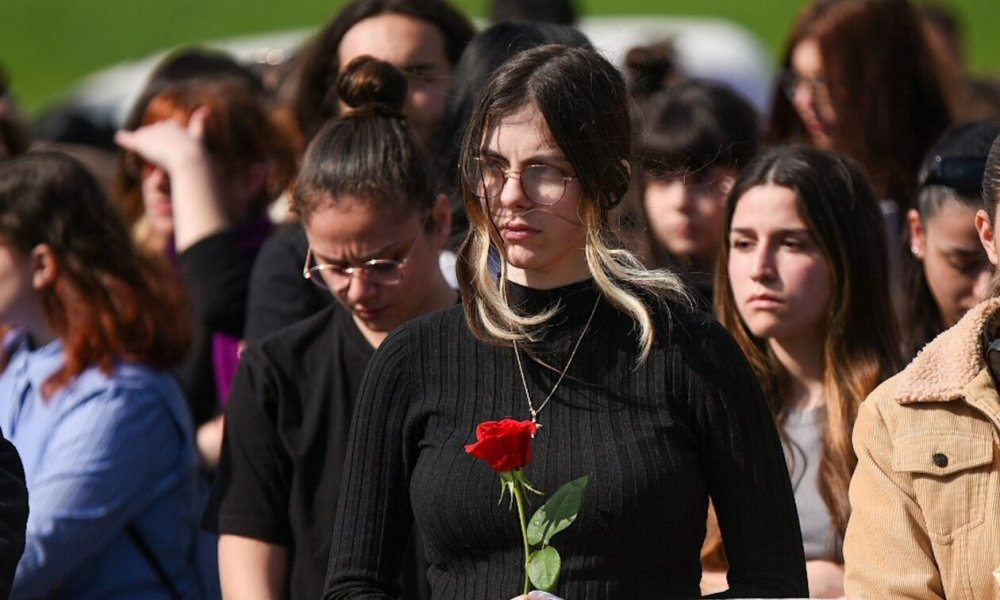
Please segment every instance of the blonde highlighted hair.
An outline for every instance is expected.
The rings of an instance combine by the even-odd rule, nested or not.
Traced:
[[[503,118],[530,104],[536,106],[548,125],[548,134],[574,169],[582,194],[580,216],[587,233],[584,250],[588,267],[601,297],[634,319],[640,344],[637,365],[647,358],[655,343],[656,329],[651,308],[670,299],[690,304],[690,299],[680,279],[673,272],[647,270],[635,256],[621,247],[609,224],[609,212],[625,196],[630,180],[631,127],[629,102],[623,78],[613,66],[593,50],[548,44],[523,53],[504,64],[487,85],[467,129],[460,158],[461,192],[472,228],[460,251],[458,266],[461,291],[467,320],[474,335],[488,343],[501,344],[534,340],[533,334],[559,311],[557,306],[542,314],[523,314],[511,308],[507,296],[507,269],[504,244],[487,210],[471,190],[477,175],[476,161],[486,135]],[[494,260],[501,264],[491,268]]]

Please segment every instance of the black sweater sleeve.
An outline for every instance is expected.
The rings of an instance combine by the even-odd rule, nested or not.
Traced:
[[[711,324],[707,335],[691,340],[689,367],[694,383],[703,393],[689,395],[702,442],[703,471],[717,514],[729,563],[728,581],[731,588],[716,597],[803,597],[808,595],[803,549],[794,499],[775,422],[754,374],[732,337],[718,325]],[[769,551],[760,551],[764,540]]]
[[[240,251],[235,230],[227,229],[199,241],[177,256],[187,288],[190,293],[199,322],[208,331],[219,331],[237,338],[242,338],[244,326],[250,271],[255,257]]]
[[[25,483],[25,476],[18,452],[9,441],[0,436],[0,516],[0,580],[0,598],[5,599],[9,597],[16,568],[25,548],[25,535],[28,512],[28,496]]]

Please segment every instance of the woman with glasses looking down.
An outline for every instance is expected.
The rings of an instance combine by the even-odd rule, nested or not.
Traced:
[[[433,193],[425,154],[400,111],[406,98],[407,78],[390,64],[364,56],[347,65],[338,78],[336,91],[349,110],[322,128],[311,143],[295,185],[292,204],[302,221],[309,247],[301,275],[339,300],[316,315],[250,344],[243,355],[227,412],[222,457],[205,525],[219,533],[220,580],[226,597],[317,598],[322,590],[351,414],[363,372],[374,351],[392,330],[414,317],[456,304],[456,293],[447,284],[438,265],[438,253],[450,236],[450,208],[446,196]],[[418,598],[421,587],[415,575],[404,583],[407,598]]]
[[[516,514],[497,502],[501,482],[489,466],[465,453],[480,423],[512,417],[537,430],[532,441],[534,459],[524,469],[537,488],[551,494],[564,483],[589,475],[590,483],[574,525],[554,541],[564,559],[555,593],[570,599],[698,597],[700,560],[709,497],[714,501],[734,574],[728,594],[739,597],[792,597],[806,594],[804,559],[792,493],[775,425],[753,373],[731,337],[706,314],[694,310],[676,274],[647,270],[612,238],[608,212],[623,199],[631,178],[631,124],[626,84],[617,69],[593,50],[548,44],[524,52],[504,63],[487,83],[465,135],[460,161],[462,195],[471,227],[458,261],[463,305],[406,323],[382,344],[370,363],[357,401],[334,532],[324,598],[393,598],[408,533],[414,524],[426,544],[431,598],[498,598],[515,596],[524,589],[524,548]]]

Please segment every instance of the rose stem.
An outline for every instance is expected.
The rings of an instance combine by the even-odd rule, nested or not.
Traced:
[[[518,510],[524,550],[524,588],[523,593],[526,594],[530,591],[530,583],[528,575],[528,562],[530,551],[527,535],[527,518],[524,503],[524,496],[520,482],[514,479],[513,486],[513,491]]]

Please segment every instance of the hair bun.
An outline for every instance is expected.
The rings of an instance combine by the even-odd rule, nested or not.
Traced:
[[[668,40],[662,42],[641,46],[634,47],[627,52],[625,60],[625,74],[633,97],[644,98],[664,90],[669,86],[670,82],[678,77],[678,67],[675,49],[672,41]]]
[[[364,113],[371,112],[401,117],[407,94],[407,78],[402,72],[390,63],[376,59],[370,56],[360,56],[349,63],[338,76],[336,84],[337,93],[342,102],[351,108],[351,113]]]

